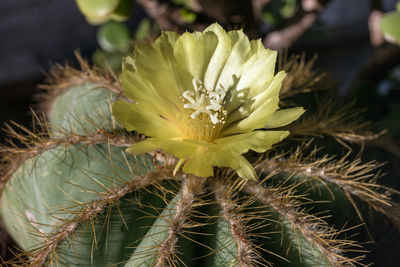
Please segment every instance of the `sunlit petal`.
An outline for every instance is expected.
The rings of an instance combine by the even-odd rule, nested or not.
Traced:
[[[245,179],[256,179],[257,175],[253,167],[243,155],[250,150],[261,154],[289,135],[288,131],[266,131],[265,128],[274,128],[286,125],[297,119],[305,111],[301,108],[279,110],[279,92],[285,75],[283,71],[274,76],[276,52],[265,48],[260,40],[250,41],[241,30],[226,32],[219,24],[213,24],[202,32],[186,33],[180,35],[170,32],[165,32],[152,44],[140,45],[136,46],[134,55],[124,59],[122,85],[125,94],[132,102],[119,100],[113,104],[113,115],[118,122],[129,131],[136,131],[148,136],[146,140],[132,145],[127,151],[136,155],[159,149],[173,155],[179,159],[174,174],[181,168],[183,172],[203,177],[210,177],[214,175],[213,167],[227,167],[235,170],[238,175]]]
[[[173,126],[166,120],[160,117],[156,114],[149,111],[140,105],[138,104],[132,104],[121,100],[117,100],[119,101],[114,102],[112,108],[114,116],[121,125],[129,131],[133,131],[134,130],[149,136],[158,137],[176,137],[182,135],[177,128]]]
[[[276,111],[268,120],[266,124],[265,123],[264,128],[275,128],[284,126],[289,124],[296,120],[305,112],[304,108],[300,107],[294,107],[296,108],[285,109]]]

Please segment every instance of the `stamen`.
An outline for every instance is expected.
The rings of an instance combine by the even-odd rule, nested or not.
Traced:
[[[187,109],[192,109],[196,110],[189,116],[193,119],[195,119],[201,114],[207,115],[212,124],[224,123],[225,122],[224,118],[227,112],[223,108],[224,101],[227,93],[227,91],[221,84],[216,88],[212,90],[207,90],[209,89],[203,87],[203,83],[201,81],[194,78],[192,81],[193,87],[194,90],[186,90],[182,95],[189,103],[184,104],[183,107]]]
[[[193,104],[195,101],[195,100],[191,97],[195,94],[191,91],[188,90],[183,93],[183,97],[189,101],[189,102]]]

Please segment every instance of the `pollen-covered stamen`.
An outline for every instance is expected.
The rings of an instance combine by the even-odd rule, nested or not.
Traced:
[[[212,124],[223,123],[225,122],[224,118],[226,114],[226,112],[223,108],[225,98],[227,91],[221,84],[216,88],[212,90],[209,90],[204,87],[201,81],[194,78],[192,81],[194,90],[187,90],[182,94],[183,98],[189,102],[183,105],[184,108],[189,109],[194,109],[195,111],[190,115],[192,119],[196,119],[201,113],[206,114],[209,118]]]

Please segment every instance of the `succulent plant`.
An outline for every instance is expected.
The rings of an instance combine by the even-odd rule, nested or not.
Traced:
[[[322,77],[311,69],[312,63],[306,64],[303,57],[294,57],[278,69],[287,71],[287,77],[278,85],[280,107],[304,106],[308,110],[300,120],[288,125],[302,113],[298,108],[281,110],[293,110],[295,115],[279,111],[279,122],[270,123],[289,136],[277,145],[267,144],[265,148],[255,149],[255,145],[218,154],[202,154],[197,167],[179,167],[198,154],[179,153],[179,147],[168,148],[164,139],[138,153],[141,143],[150,141],[143,134],[162,139],[175,129],[159,127],[167,132],[140,131],[169,118],[158,112],[164,108],[157,101],[168,101],[170,96],[148,98],[130,88],[132,80],[147,86],[154,79],[157,84],[169,86],[167,77],[180,71],[179,65],[162,66],[152,58],[155,45],[144,45],[136,49],[135,56],[126,58],[121,82],[117,76],[111,76],[91,67],[79,57],[83,70],[58,65],[51,73],[46,92],[42,97],[42,107],[46,112],[48,120],[38,119],[35,130],[9,128],[9,132],[23,146],[11,144],[2,147],[1,200],[0,212],[5,225],[22,250],[14,263],[29,266],[55,265],[68,266],[311,266],[356,266],[363,263],[364,253],[360,244],[347,236],[355,226],[345,226],[347,221],[363,217],[365,206],[374,208],[371,217],[381,212],[399,226],[399,219],[393,211],[397,204],[390,197],[395,191],[376,183],[381,164],[375,161],[363,162],[361,156],[350,152],[342,154],[352,143],[364,143],[380,135],[365,131],[365,124],[359,120],[359,113],[351,111],[348,106],[340,106],[325,98],[317,100],[306,93],[323,87]],[[219,65],[222,53],[226,57],[233,54],[227,66],[232,71],[250,58],[259,65],[249,72],[224,73],[226,79],[252,78],[254,82],[274,73],[275,59],[265,68],[265,62],[257,63],[257,57],[269,52],[259,46],[256,50],[257,41],[249,42],[240,31],[226,32],[214,25],[210,32],[181,35],[166,34],[168,45],[161,40],[157,43],[166,57],[175,55],[169,49],[178,43],[189,50],[180,52],[194,53],[185,41],[195,45],[201,36],[206,35],[219,44],[221,35],[230,37],[224,40],[228,46],[239,40],[242,47],[250,46],[261,54],[254,57],[239,58],[241,53],[234,54],[233,46],[218,51],[214,64]],[[147,106],[147,110],[138,108],[126,117],[115,103],[139,103],[137,107]],[[232,130],[228,136],[257,132],[264,124],[257,122],[239,133]],[[231,124],[238,128],[242,127],[254,109]],[[193,107],[184,103],[191,111],[187,115],[195,120],[199,115]],[[214,114],[202,109],[202,116],[213,123]],[[197,148],[218,139],[200,140],[193,146]],[[138,64],[139,60],[154,67],[150,72]],[[197,60],[182,55],[194,72],[198,69],[196,65],[190,65],[190,60]],[[132,79],[136,72],[140,72],[148,80]],[[214,68],[209,74],[216,79],[221,69]],[[213,46],[212,42],[206,40],[199,49]],[[145,125],[144,120],[153,116],[156,121]],[[313,148],[324,141],[325,148]],[[150,111],[160,114],[157,119]],[[173,135],[174,140],[186,141]],[[245,146],[239,142],[231,145]],[[225,155],[226,159],[214,159]],[[205,173],[209,178],[199,177]],[[237,164],[235,157],[242,160]],[[278,108],[275,102],[273,112]],[[190,91],[185,99],[190,99]],[[249,166],[245,171],[240,168]]]
[[[385,39],[386,40],[391,43],[399,45],[400,43],[400,33],[399,26],[398,26],[400,22],[400,1],[397,5],[397,11],[387,12],[389,13],[384,14],[380,22],[380,28]]]
[[[124,21],[128,19],[132,10],[134,2],[133,0],[76,0],[76,4],[89,23],[94,25],[101,24],[111,19],[117,21]]]

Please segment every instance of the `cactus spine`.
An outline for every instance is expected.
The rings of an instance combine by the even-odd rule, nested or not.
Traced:
[[[360,123],[344,109],[335,109],[329,106],[316,111],[290,129],[293,137],[302,137],[302,142],[292,149],[295,138],[271,151],[260,156],[248,154],[259,176],[259,181],[245,181],[239,178],[229,169],[218,169],[213,178],[205,179],[179,172],[173,176],[176,159],[160,152],[139,156],[132,156],[124,152],[126,148],[143,137],[123,131],[111,116],[110,105],[117,97],[124,97],[118,80],[102,74],[82,61],[82,71],[60,66],[53,73],[43,106],[47,109],[49,122],[41,121],[38,130],[22,135],[9,127],[11,134],[24,144],[24,148],[10,145],[2,147],[3,167],[1,182],[1,215],[8,230],[24,252],[14,263],[31,266],[54,265],[69,266],[271,266],[356,266],[362,263],[363,253],[353,255],[351,251],[360,250],[358,242],[345,238],[346,229],[338,230],[326,222],[324,213],[312,212],[311,207],[325,199],[336,205],[343,204],[344,209],[331,208],[333,216],[355,214],[355,198],[395,219],[388,208],[394,205],[389,195],[394,191],[376,184],[378,162],[363,163],[359,158],[343,157],[336,160],[310,148],[310,138],[303,136],[332,136],[342,142],[363,142],[377,136],[362,131]],[[281,97],[283,102],[291,99],[306,88],[313,88],[319,81],[319,77],[301,60],[295,58],[286,66],[289,73]],[[324,209],[330,204],[319,204]]]

